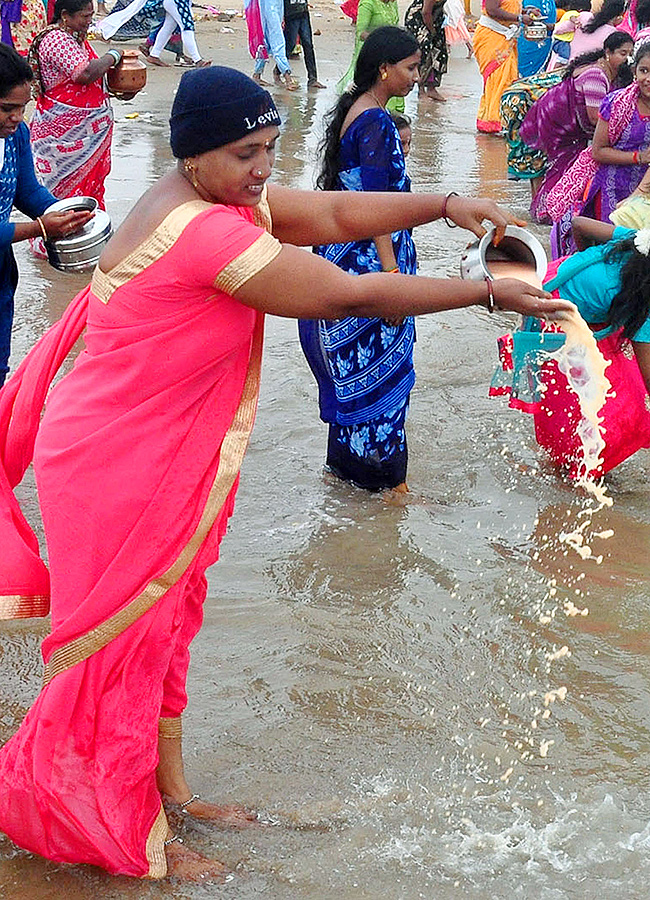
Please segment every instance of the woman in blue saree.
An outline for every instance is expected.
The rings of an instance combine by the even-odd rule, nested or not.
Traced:
[[[535,41],[526,38],[524,29],[522,28],[519,35],[517,45],[519,78],[527,78],[536,74],[546,67],[551,53],[552,35],[557,16],[557,12],[555,0],[525,0],[524,4],[526,12],[542,19],[547,28],[547,34],[544,39]]]
[[[415,336],[414,319],[392,320],[348,316],[340,320],[300,321],[301,344],[319,386],[321,419],[329,424],[327,467],[337,476],[369,490],[406,490],[407,447],[405,425],[410,393],[415,380],[412,355]],[[385,106],[391,97],[405,97],[418,81],[419,51],[416,39],[402,28],[387,25],[374,30],[364,43],[356,64],[353,87],[343,94],[329,116],[326,133],[321,146],[323,164],[317,185],[326,190],[383,191],[407,192],[410,188],[399,133]],[[368,240],[315,247],[313,251],[350,273],[385,272],[416,273],[416,250],[409,231],[402,231]]]
[[[18,281],[18,272],[12,247],[16,242],[46,235],[52,238],[60,237],[71,233],[85,223],[91,214],[86,212],[48,213],[44,212],[57,199],[36,180],[30,145],[29,131],[23,120],[25,108],[31,97],[32,70],[24,59],[12,48],[5,44],[0,44],[0,388],[9,370],[10,346],[14,307],[14,296]],[[14,206],[34,221],[16,223],[9,221]]]

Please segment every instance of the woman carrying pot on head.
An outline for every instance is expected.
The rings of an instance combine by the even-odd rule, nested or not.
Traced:
[[[93,15],[93,3],[89,0],[55,0],[54,22],[39,34],[32,45],[28,59],[35,73],[36,106],[30,125],[32,147],[37,174],[54,196],[61,199],[76,196],[92,196],[104,208],[105,181],[111,169],[111,147],[113,128],[113,114],[105,81],[106,72],[121,62],[122,51],[111,49],[99,58],[86,38]]]
[[[46,235],[52,238],[67,236],[82,226],[88,219],[90,214],[86,212],[46,213],[47,208],[57,199],[38,182],[35,175],[29,140],[29,131],[23,120],[25,107],[31,96],[32,71],[23,58],[5,44],[0,44],[0,362],[0,387],[7,376],[15,292],[18,279],[18,274],[12,248],[13,243]],[[8,220],[14,206],[35,221],[25,223],[13,223]]]
[[[445,215],[480,235],[486,217],[503,230],[509,219],[493,202],[426,194],[297,191],[268,185],[281,121],[270,94],[238,70],[212,67],[188,72],[181,79],[171,112],[171,146],[178,163],[146,191],[104,250],[90,285],[74,299],[61,320],[41,339],[0,394],[0,596],[4,616],[45,614],[49,578],[9,486],[17,484],[32,455],[49,554],[52,630],[43,643],[44,687],[15,735],[0,750],[0,829],[19,845],[57,862],[96,864],[113,873],[160,879],[168,873],[193,878],[223,875],[224,865],[195,855],[170,832],[165,810],[174,807],[197,819],[235,826],[250,824],[256,817],[241,807],[220,807],[196,797],[185,778],[181,750],[189,645],[201,625],[207,567],[215,562],[234,503],[240,468],[254,420],[259,384],[264,312],[288,317],[403,316],[489,303],[532,315],[549,315],[569,305],[511,278],[494,285],[378,273],[357,277],[296,246],[360,240],[365,235],[408,228]],[[40,413],[53,374],[85,326],[85,346],[72,369],[49,394],[43,418]]]

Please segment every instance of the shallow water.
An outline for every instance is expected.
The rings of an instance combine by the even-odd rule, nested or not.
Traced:
[[[650,874],[650,769],[649,452],[642,451],[611,474],[607,485],[615,505],[594,517],[592,531],[614,530],[611,539],[591,538],[603,561],[583,560],[559,541],[586,501],[552,471],[536,448],[529,419],[486,396],[497,358],[495,339],[513,325],[513,317],[476,308],[418,320],[417,375],[409,422],[411,505],[392,506],[322,475],[326,427],[318,421],[315,386],[301,355],[294,322],[269,318],[259,415],[242,473],[237,508],[210,581],[205,626],[194,646],[184,745],[192,786],[203,795],[256,806],[272,824],[240,834],[195,827],[186,829],[186,842],[233,865],[234,877],[222,887],[151,884],[38,861],[0,839],[0,896],[29,900],[57,898],[272,898],[276,900],[406,900],[459,898],[643,898]],[[416,121],[409,167],[415,187],[486,195],[526,213],[527,187],[506,182],[503,143],[473,131],[479,81],[473,62],[455,58],[444,88],[455,98],[444,106],[407,101]],[[118,222],[140,191],[169,164],[164,144],[164,95],[140,98],[141,119],[118,121],[111,212]],[[0,734],[8,737],[39,688],[38,646],[46,625],[20,622],[0,626]],[[30,259],[21,247],[16,359],[84,280],[65,277]],[[277,181],[308,186],[317,122],[334,96],[282,95],[289,128],[278,151]],[[436,223],[416,231],[422,274],[455,274],[468,234]],[[319,58],[322,73],[332,83],[339,60]],[[33,488],[26,483],[20,492],[34,516]],[[565,615],[569,601],[589,615]]]

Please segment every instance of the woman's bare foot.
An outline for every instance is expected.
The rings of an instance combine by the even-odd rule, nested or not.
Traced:
[[[169,64],[163,61],[158,57],[154,56],[154,55],[150,53],[146,58],[148,62],[154,65],[161,67],[170,67]]]
[[[185,847],[178,841],[165,846],[168,870],[167,876],[190,882],[217,881],[224,881],[229,872],[228,867],[219,861],[209,859]]]
[[[446,102],[446,98],[440,93],[436,87],[430,87],[425,89],[425,94],[428,99],[439,102]]]
[[[179,815],[190,815],[198,819],[229,827],[243,827],[253,824],[257,821],[257,814],[241,806],[235,805],[219,806],[205,802],[192,793],[185,777],[182,755],[182,739],[180,735],[172,737],[159,737],[158,746],[159,760],[156,773],[158,787],[165,803],[174,806]]]
[[[258,817],[256,812],[245,807],[235,804],[221,806],[204,801],[197,797],[189,802],[180,802],[176,799],[168,795],[163,795],[163,803],[172,805],[172,811],[176,808],[180,814],[188,815],[199,820],[227,827],[242,828],[258,823]]]
[[[392,505],[402,506],[407,504],[411,498],[411,493],[405,481],[394,487],[385,491],[382,495],[382,498],[385,503]]]
[[[269,82],[263,79],[260,73],[253,73],[252,80],[258,85],[266,87],[271,86]]]

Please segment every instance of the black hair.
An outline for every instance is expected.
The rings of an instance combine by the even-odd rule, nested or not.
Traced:
[[[621,288],[613,299],[605,323],[614,330],[622,329],[622,339],[633,339],[650,314],[650,258],[637,250],[634,243],[634,238],[630,237],[619,241],[605,253],[605,262],[615,262],[627,256],[621,270]]]
[[[30,83],[33,78],[33,73],[30,67],[24,58],[19,55],[13,48],[3,43],[0,43],[0,98],[4,98],[11,90],[20,85]]]
[[[59,22],[63,12],[66,12],[73,16],[89,5],[92,5],[92,0],[56,0],[53,13],[53,22]]]
[[[605,0],[599,12],[595,14],[589,23],[582,29],[584,33],[592,33],[602,26],[610,22],[615,18],[623,14],[625,7],[624,0]]]
[[[572,77],[575,70],[583,66],[592,64],[604,57],[606,51],[613,52],[628,43],[633,45],[633,39],[628,33],[621,31],[616,31],[607,36],[603,44],[603,48],[584,53],[572,60],[567,67],[562,80]],[[619,69],[619,73],[616,79],[616,85],[620,87],[630,83],[633,79],[628,66],[624,65]],[[626,83],[621,84],[622,81]]]
[[[404,113],[391,112],[390,115],[398,131],[404,130],[404,129],[412,127],[412,121],[410,117]]]
[[[590,0],[572,0],[570,5],[572,10],[575,10],[579,12],[590,11],[591,9],[591,4]]]
[[[639,0],[639,1],[635,10],[635,14],[639,28],[646,26],[650,23],[650,0]]]
[[[395,64],[417,53],[420,47],[414,36],[404,29],[396,26],[382,26],[371,32],[362,45],[355,67],[353,85],[342,94],[337,103],[325,117],[326,126],[324,135],[318,147],[319,155],[322,159],[321,171],[316,180],[317,188],[324,190],[334,190],[337,182],[340,134],[343,123],[351,107],[360,96],[372,88],[380,77],[380,66],[386,63]]]

